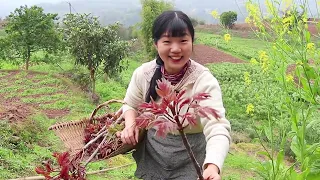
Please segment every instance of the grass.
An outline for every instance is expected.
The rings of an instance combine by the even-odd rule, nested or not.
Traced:
[[[1,38],[7,35],[4,29],[0,29],[0,36]]]
[[[198,44],[204,44],[210,46],[215,47],[243,60],[249,61],[252,58],[258,58],[258,52],[261,50],[265,50],[267,47],[267,43],[256,39],[248,39],[237,37],[232,37],[231,41],[228,43],[224,40],[223,36],[201,32],[196,32],[196,39],[195,43]]]

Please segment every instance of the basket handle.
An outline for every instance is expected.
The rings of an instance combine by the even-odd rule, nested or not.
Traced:
[[[119,103],[124,104],[126,103],[122,100],[111,99],[111,100],[105,102],[96,107],[90,116],[89,121],[91,124],[92,122],[92,120],[95,115],[96,115],[97,111],[103,107],[107,106],[112,103]],[[122,113],[122,108],[120,108],[116,113],[115,115],[117,115],[121,113]]]

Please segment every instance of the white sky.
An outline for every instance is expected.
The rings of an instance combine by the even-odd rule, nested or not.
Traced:
[[[23,4],[31,5],[34,4],[47,2],[54,3],[60,2],[65,0],[0,0],[0,6],[1,4],[0,8],[4,6],[18,5]]]
[[[0,17],[2,17],[9,14],[9,12],[11,12],[16,8],[22,5],[27,5],[29,6],[41,3],[58,3],[63,2],[72,1],[74,0],[0,0]]]

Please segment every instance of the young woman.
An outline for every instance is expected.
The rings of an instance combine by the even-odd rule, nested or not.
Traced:
[[[207,68],[190,59],[193,47],[194,35],[194,29],[190,20],[187,15],[180,11],[166,11],[157,17],[153,25],[152,29],[154,44],[157,50],[158,54],[156,59],[142,65],[134,71],[133,75],[124,100],[126,104],[122,107],[125,119],[125,128],[120,134],[121,138],[124,143],[136,145],[138,142],[138,136],[139,130],[135,125],[136,111],[139,105],[145,101],[149,102],[151,98],[155,99],[159,99],[155,90],[157,80],[163,77],[170,81],[176,91],[187,89],[186,97],[199,92],[203,92],[210,93],[211,98],[200,103],[204,106],[210,106],[218,111],[222,119],[203,119],[198,116],[198,126],[185,129],[188,139],[197,160],[203,168],[203,175],[204,179],[221,180],[220,172],[229,149],[230,139],[230,123],[225,117],[225,110],[223,106],[221,91],[217,80],[210,72]],[[136,177],[148,180],[168,179],[175,180],[194,180],[198,177],[195,169],[189,157],[179,134],[174,132],[169,134],[164,138],[154,136],[156,130],[150,129],[134,151],[133,156],[137,164]]]

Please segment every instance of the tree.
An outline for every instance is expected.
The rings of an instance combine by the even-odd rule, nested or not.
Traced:
[[[103,64],[103,71],[110,76],[114,76],[123,70],[124,66],[121,65],[121,61],[125,56],[129,46],[127,42],[121,41],[119,36],[117,34],[119,28],[119,24],[115,24],[104,27],[103,28],[97,18],[92,16],[89,14],[67,14],[63,21],[65,26],[64,31],[66,40],[69,47],[69,51],[76,59],[75,63],[86,66],[90,72],[90,76],[92,84],[92,91],[94,96],[95,90],[95,82],[96,78],[95,75],[100,65]]]
[[[190,19],[192,23],[192,24],[195,28],[199,23],[199,22],[196,18],[190,17]]]
[[[231,29],[233,26],[235,22],[236,20],[237,22],[237,13],[232,11],[227,11],[229,12],[223,12],[220,16],[220,21],[222,25],[226,28],[227,28]]]
[[[57,14],[44,13],[42,8],[37,6],[33,6],[29,8],[26,6],[22,6],[18,8],[8,16],[5,28],[7,35],[5,40],[9,46],[5,48],[11,53],[5,53],[7,58],[11,59],[22,58],[26,66],[26,70],[28,70],[30,61],[31,53],[42,50],[49,53],[57,51],[59,47],[61,40],[59,33],[56,31],[55,26],[54,20],[57,20]]]
[[[153,44],[154,44],[152,37],[152,29],[153,23],[157,16],[161,14],[164,11],[173,9],[173,5],[171,3],[161,0],[141,0],[142,8],[141,17],[142,15],[141,32],[142,40],[144,47],[145,50],[148,54],[150,58],[154,58],[156,55],[156,51]]]

